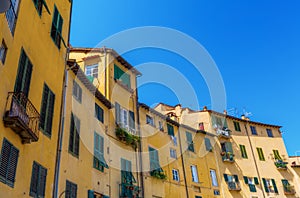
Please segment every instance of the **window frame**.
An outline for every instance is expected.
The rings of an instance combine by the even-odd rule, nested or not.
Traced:
[[[71,153],[74,157],[79,158],[80,148],[80,121],[79,119],[76,115],[71,112],[70,125],[69,143],[68,149],[69,153]],[[71,133],[73,133],[73,137],[72,139]],[[72,141],[72,146],[71,144]],[[72,129],[73,127],[73,131]]]
[[[16,0],[14,5],[12,2],[12,0],[10,0],[10,4],[11,4],[9,9],[6,11],[5,16],[6,14],[6,18],[8,25],[8,26],[13,36],[15,31],[17,21],[18,19],[18,15],[20,4],[20,0]],[[14,18],[11,18],[12,17]]]
[[[216,170],[210,169],[210,173],[211,183],[213,187],[218,187],[219,186],[217,177],[216,172]],[[215,174],[212,174],[213,173]]]
[[[258,147],[256,148],[257,150],[258,156],[260,161],[265,161],[264,153],[263,152],[262,148]]]
[[[77,192],[78,188],[77,184],[74,183],[68,180],[66,180],[66,187],[65,194],[65,198],[77,198]],[[70,189],[67,188],[70,187]],[[67,193],[70,192],[70,194]],[[74,193],[73,191],[74,189]]]
[[[63,40],[62,34],[63,26],[63,19],[56,5],[54,5],[53,17],[51,27],[50,36],[52,39],[54,43],[57,47],[59,50],[61,47],[61,42],[65,42]],[[57,18],[55,19],[56,14],[57,14]],[[55,38],[52,37],[55,36]],[[56,24],[55,22],[56,19]]]
[[[190,166],[191,170],[192,178],[192,182],[197,183],[199,183],[199,179],[197,167],[196,165],[192,165]]]
[[[97,78],[98,78],[99,74],[99,65],[97,62],[96,64],[88,65],[85,66],[85,75],[90,77]],[[90,72],[90,74],[87,73]],[[96,69],[96,74],[95,72]]]
[[[73,98],[74,98],[80,103],[82,103],[82,89],[80,85],[74,80],[73,81],[73,85],[72,94]]]
[[[248,159],[248,157],[245,145],[241,145],[240,143],[239,147],[240,145],[240,149],[242,158],[247,159]]]
[[[236,121],[233,121],[234,125],[235,131],[240,132],[241,132],[240,122]]]
[[[30,185],[30,189],[29,196],[42,198],[45,197],[46,186],[47,174],[47,168],[43,167],[42,165],[35,161],[34,160],[32,167],[32,172]],[[34,175],[34,172],[35,166],[37,169],[37,174],[38,175]],[[35,184],[33,182],[37,183],[36,184],[36,186],[32,186]],[[43,175],[43,170],[44,172],[45,175]],[[32,191],[35,190],[36,190],[36,192]],[[35,176],[37,177],[35,178],[34,178]],[[32,181],[35,180],[36,179],[36,181]],[[35,188],[37,189],[32,189]],[[43,177],[45,178],[42,178]]]
[[[177,169],[172,169],[172,177],[173,181],[180,182],[179,170]]]
[[[274,135],[272,129],[266,129],[266,130],[268,137],[272,137],[273,139]]]
[[[104,123],[104,112],[103,108],[101,108],[96,102],[95,104],[95,118],[102,123]]]
[[[254,135],[258,135],[257,131],[255,126],[250,126],[251,134]]]
[[[177,150],[173,148],[170,148],[170,157],[174,159],[177,159]]]

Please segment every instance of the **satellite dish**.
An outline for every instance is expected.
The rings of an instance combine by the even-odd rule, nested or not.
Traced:
[[[11,2],[10,0],[1,0],[0,5],[0,13],[4,13],[5,12],[10,8]]]

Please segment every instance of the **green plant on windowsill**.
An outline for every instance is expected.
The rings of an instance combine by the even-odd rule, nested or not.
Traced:
[[[140,138],[137,136],[133,135],[128,132],[127,131],[126,129],[119,127],[117,127],[116,130],[116,135],[119,139],[120,140],[124,142],[129,145],[130,145],[135,149],[137,148],[139,141],[140,143]]]
[[[287,167],[287,162],[283,162],[282,160],[278,160],[275,162],[275,166],[278,168],[286,169]]]
[[[165,180],[167,177],[163,170],[161,169],[155,169],[157,170],[152,170],[150,173],[151,176],[157,178],[158,179]]]

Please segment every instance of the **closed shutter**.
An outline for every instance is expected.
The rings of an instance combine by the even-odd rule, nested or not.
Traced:
[[[276,193],[278,193],[278,191],[275,180],[273,179],[271,179],[273,186],[275,194]]]
[[[32,171],[31,179],[30,190],[30,196],[36,197],[37,196],[38,188],[38,182],[39,172],[39,168],[38,164],[34,162],[33,164]]]
[[[18,160],[19,152],[13,145],[11,148],[9,164],[7,172],[7,181],[9,186],[13,187],[15,181],[16,171]]]
[[[243,176],[245,184],[248,184],[248,177],[244,176],[244,178]]]
[[[29,90],[31,78],[32,70],[32,65],[26,54],[24,50],[22,49],[20,57],[18,71],[15,86],[15,92],[22,92],[24,93],[27,98],[28,96]]]
[[[235,182],[239,183],[238,175],[234,175]]]
[[[224,178],[225,182],[228,182],[228,175],[226,174],[224,174]]]
[[[25,97],[28,97],[30,86],[32,71],[32,65],[30,61],[29,60],[28,58],[27,61],[27,66],[25,72],[23,93],[27,96]]]
[[[270,192],[268,186],[267,182],[265,178],[262,178],[263,183],[265,190],[265,192],[269,193]]]
[[[156,150],[153,148],[149,147],[149,151],[150,163],[150,171],[156,170],[156,169],[160,168],[158,162],[158,154],[157,150]]]
[[[168,135],[173,136],[174,136],[174,127],[172,125],[168,124],[167,125]]]
[[[92,190],[88,190],[88,198],[94,198],[94,191]]]
[[[1,179],[5,181],[6,179],[7,171],[9,163],[10,154],[11,150],[11,146],[13,146],[5,139],[4,138],[3,142],[1,154],[0,171],[0,175]]]
[[[274,158],[277,160],[282,160],[282,159],[278,151],[279,150],[273,150]]]
[[[131,129],[135,129],[135,117],[134,112],[130,111],[129,112],[129,126]]]
[[[98,120],[103,123],[104,121],[104,115],[102,114],[104,114],[103,110],[99,105],[95,104],[95,115]]]
[[[40,117],[40,128],[43,129],[44,133],[50,136],[51,136],[52,132],[52,125],[54,110],[54,106],[55,96],[54,94],[49,88],[46,84],[44,84],[44,88],[42,101]]]
[[[74,152],[77,156],[79,155],[79,151],[80,137],[80,121],[76,116],[75,123],[75,130],[76,128],[75,133],[75,138],[74,145],[75,143],[74,148]]]
[[[40,115],[40,128],[44,130],[45,128],[45,123],[47,110],[48,96],[49,92],[49,88],[45,83],[44,86],[42,100]]]
[[[55,96],[53,92],[50,89],[48,100],[47,118],[46,127],[45,133],[51,136],[52,132],[52,126],[54,111]]]
[[[212,146],[209,138],[205,138],[204,140],[205,142],[205,146],[207,151],[211,151],[212,150]]]
[[[194,152],[194,147],[193,143],[192,134],[188,132],[186,132],[186,137],[188,145],[188,150]]]
[[[42,197],[46,196],[45,195],[46,181],[47,173],[47,169],[44,168],[40,166],[39,175],[39,183],[38,194]]]
[[[69,151],[72,152],[73,152],[74,144],[74,138],[75,134],[74,133],[75,129],[74,116],[72,112],[71,117],[70,124],[70,128],[69,143]]]
[[[115,106],[115,120],[116,124],[119,124],[120,122],[120,106],[116,101]]]
[[[258,178],[256,177],[254,177],[254,182],[257,186],[259,183]]]

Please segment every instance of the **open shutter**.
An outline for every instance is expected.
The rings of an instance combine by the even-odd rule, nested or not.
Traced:
[[[94,191],[92,190],[88,190],[88,198],[94,198]]]
[[[30,86],[32,71],[32,65],[28,58],[27,59],[27,64],[25,72],[23,93],[27,96],[25,97],[28,97]]]
[[[75,123],[75,130],[76,128],[75,135],[75,142],[74,153],[77,155],[79,155],[79,151],[80,137],[80,121],[76,116]]]
[[[9,164],[7,172],[7,178],[8,184],[9,186],[13,186],[15,181],[16,172],[18,160],[19,152],[13,145],[11,148]]]
[[[135,129],[135,117],[134,112],[130,111],[129,112],[129,126],[131,129]]]
[[[209,138],[205,138],[204,140],[205,142],[205,146],[207,151],[211,151],[212,150],[212,146]]]
[[[254,177],[254,181],[257,186],[259,183],[258,178],[256,177]]]
[[[47,85],[45,83],[44,86],[42,100],[40,115],[40,128],[44,130],[45,128],[46,113],[47,109],[47,105],[48,99],[49,89]]]
[[[116,101],[115,106],[115,120],[116,124],[119,124],[120,122],[120,106]]]
[[[21,54],[20,56],[18,70],[16,78],[15,87],[15,92],[19,92],[23,91],[23,85],[22,87],[23,82],[24,74],[26,70],[26,67],[27,57],[23,49],[21,50]]]
[[[45,195],[46,181],[47,173],[47,169],[44,168],[40,166],[39,175],[39,180],[38,180],[39,182],[38,187],[39,185],[38,191],[38,195],[42,196],[43,198]]]
[[[75,130],[74,117],[73,112],[71,115],[70,125],[70,129],[69,142],[69,151],[74,152],[74,139],[75,133],[74,135]]]
[[[32,171],[31,179],[30,190],[30,196],[36,197],[37,196],[38,184],[38,180],[39,168],[38,164],[34,162],[33,164]]]
[[[232,144],[231,142],[225,142],[225,144],[226,152],[230,152],[233,153]]]
[[[279,150],[273,150],[274,158],[277,160],[282,160],[282,159],[278,151]]]
[[[50,90],[49,92],[48,103],[47,115],[46,130],[45,129],[46,134],[51,135],[52,133],[52,124],[54,111],[54,107],[55,97],[54,93]]]
[[[248,177],[246,176],[243,177],[244,179],[245,184],[248,184],[249,180],[248,182]]]
[[[235,182],[239,183],[238,175],[234,175]]]
[[[271,179],[273,186],[275,194],[276,193],[278,193],[278,191],[275,180],[273,179]]]
[[[269,193],[270,192],[268,186],[267,182],[265,178],[262,178],[263,184],[264,184],[265,192]]]
[[[173,136],[174,136],[174,127],[172,125],[168,124],[167,125],[168,135]]]
[[[224,178],[225,182],[228,182],[228,175],[226,174],[224,174]]]

